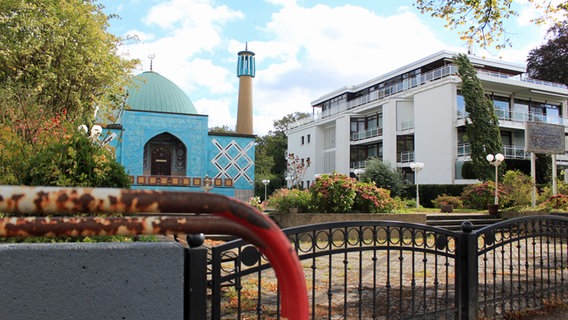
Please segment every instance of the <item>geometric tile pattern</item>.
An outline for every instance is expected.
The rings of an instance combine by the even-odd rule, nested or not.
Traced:
[[[215,178],[233,179],[236,184],[243,178],[247,183],[251,184],[254,182],[252,177],[249,174],[250,169],[254,168],[254,161],[248,154],[254,146],[254,141],[250,141],[247,145],[241,147],[235,140],[231,140],[227,145],[223,145],[218,139],[213,139],[211,141],[217,150],[217,154],[211,161],[214,166],[219,171]]]

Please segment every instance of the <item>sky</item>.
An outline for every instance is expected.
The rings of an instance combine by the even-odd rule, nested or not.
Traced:
[[[236,75],[237,53],[246,47],[256,55],[256,74],[253,84],[253,125],[255,135],[266,135],[273,127],[273,122],[293,112],[312,112],[311,102],[326,94],[344,87],[359,84],[442,50],[466,52],[467,46],[455,31],[444,28],[444,21],[420,13],[410,0],[188,0],[99,0],[107,14],[117,14],[120,19],[111,19],[108,31],[120,37],[135,36],[137,39],[126,40],[119,50],[126,57],[139,59],[141,63],[134,74],[149,70],[151,60],[153,70],[174,82],[188,95],[199,113],[209,115],[209,127],[226,125],[231,129],[235,128],[236,122],[239,79]],[[506,27],[513,46],[499,51],[474,48],[474,52],[480,56],[524,64],[529,51],[545,43],[546,26],[537,26],[529,21],[536,14],[526,0],[519,0],[514,2],[519,15],[508,20]]]

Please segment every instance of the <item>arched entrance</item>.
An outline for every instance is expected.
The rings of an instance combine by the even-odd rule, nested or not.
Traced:
[[[165,175],[186,176],[186,160],[187,155],[185,145],[176,137],[168,133],[162,133],[149,140],[144,147],[144,175]]]

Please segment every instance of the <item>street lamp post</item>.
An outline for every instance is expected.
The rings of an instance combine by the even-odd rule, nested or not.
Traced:
[[[498,207],[498,168],[500,164],[504,161],[504,157],[502,153],[497,153],[495,156],[491,154],[487,154],[486,158],[489,163],[495,167],[495,186],[494,205]]]
[[[267,187],[270,182],[270,180],[266,179],[264,179],[261,181],[264,186],[264,201],[268,200],[267,199]]]
[[[420,162],[412,162],[411,164],[410,162],[410,167],[415,174],[416,195],[416,208],[419,208],[419,185],[417,177],[418,177],[418,173],[424,168],[424,163]]]

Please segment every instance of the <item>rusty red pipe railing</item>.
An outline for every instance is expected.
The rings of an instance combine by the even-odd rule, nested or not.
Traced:
[[[274,222],[251,206],[237,200],[220,195],[207,193],[135,190],[100,188],[75,188],[0,186],[0,213],[33,214],[37,216],[23,216],[0,218],[0,237],[27,236],[48,236],[135,235],[153,234],[200,233],[230,234],[240,237],[255,245],[268,259],[276,273],[281,291],[282,309],[282,318],[303,320],[309,318],[307,291],[304,274],[298,258],[288,239]],[[145,216],[108,217],[94,216],[50,216],[63,214],[74,215],[80,213],[103,214],[119,213]]]

